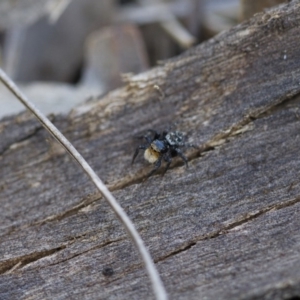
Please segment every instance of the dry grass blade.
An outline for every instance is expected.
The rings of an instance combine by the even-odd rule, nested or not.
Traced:
[[[124,225],[127,231],[137,248],[141,256],[148,274],[150,278],[156,299],[161,300],[167,299],[167,295],[165,289],[149,253],[148,252],[141,238],[127,215],[107,188],[89,165],[74,147],[50,121],[46,116],[45,116],[31,104],[27,98],[18,88],[14,83],[5,73],[1,68],[0,70],[0,79],[3,83],[25,106],[28,109],[35,115],[42,124],[50,133],[67,151],[78,163],[90,178],[107,201],[120,220]]]

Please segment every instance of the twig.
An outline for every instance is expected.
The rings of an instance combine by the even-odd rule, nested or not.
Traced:
[[[67,151],[83,169],[93,182],[106,200],[125,227],[129,235],[132,239],[138,250],[144,263],[147,272],[150,278],[156,299],[161,300],[167,300],[167,294],[150,255],[137,231],[127,215],[107,188],[89,165],[75,148],[51,122],[48,118],[41,113],[27,98],[0,67],[0,79],[3,83],[23,104],[26,108],[34,114],[41,123],[49,132]]]
[[[159,21],[160,26],[182,47],[185,48],[189,48],[194,44],[196,43],[196,38],[184,27],[181,24],[168,8],[168,6],[160,2],[162,1],[158,0],[154,1],[156,2],[150,1],[145,1],[139,0],[139,4],[144,7],[148,8],[152,6],[153,5],[158,5],[156,6],[160,8],[160,13],[159,15],[163,16],[163,19]]]

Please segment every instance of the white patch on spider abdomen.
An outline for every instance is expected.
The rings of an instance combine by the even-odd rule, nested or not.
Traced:
[[[144,155],[145,160],[146,160],[150,163],[152,164],[156,162],[158,159],[160,154],[156,151],[154,151],[150,146],[149,148],[145,150]]]
[[[169,144],[169,145],[174,146],[184,146],[184,140],[183,142],[184,134],[182,132],[176,131],[175,132],[171,132],[166,135],[166,139]]]

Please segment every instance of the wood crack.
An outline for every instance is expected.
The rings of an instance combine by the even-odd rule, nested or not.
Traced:
[[[221,229],[217,231],[211,233],[189,242],[188,244],[183,246],[176,250],[166,255],[155,260],[155,264],[156,263],[160,262],[189,250],[199,242],[206,240],[211,239],[217,238],[218,236],[230,233],[230,231],[235,229],[242,225],[244,225],[271,211],[283,209],[295,205],[296,203],[300,203],[300,197],[295,198],[295,199],[285,202],[270,206],[257,212],[248,214],[247,216],[231,223],[225,226]]]
[[[30,139],[32,137],[36,135],[36,133],[40,131],[40,130],[44,128],[42,126],[38,126],[40,127],[36,127],[31,133],[29,133],[22,137],[12,143],[8,144],[9,145],[4,146],[0,152],[0,157],[4,155],[11,147],[25,141]]]
[[[59,247],[52,249],[44,251],[33,253],[20,257],[14,259],[10,261],[1,262],[3,263],[0,266],[0,274],[9,274],[17,270],[23,269],[24,267],[36,262],[41,259],[52,255],[65,249],[71,244],[66,244]],[[77,253],[65,259],[59,261],[55,263],[51,263],[44,266],[37,267],[40,269],[56,265],[68,261],[77,257],[85,254],[96,249],[99,249],[124,240],[124,238],[108,241],[100,245],[97,245],[79,253]]]
[[[22,268],[27,265],[37,261],[37,260],[53,255],[53,254],[62,250],[66,248],[66,244],[56,248],[28,254],[21,257],[14,258],[14,259],[2,262],[0,266],[0,274],[8,274],[14,272],[14,271]]]
[[[121,238],[119,239],[108,241],[100,245],[97,245],[79,253],[77,253],[63,260],[61,260],[55,263],[50,264],[44,267],[42,267],[43,268],[56,265],[70,260],[75,258],[76,257],[83,255],[87,253],[96,249],[100,249],[115,243],[117,243],[125,239]],[[39,269],[42,268],[40,266]]]

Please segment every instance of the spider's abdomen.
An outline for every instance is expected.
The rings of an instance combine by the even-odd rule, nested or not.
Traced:
[[[184,146],[184,140],[183,142],[184,137],[182,132],[176,131],[175,132],[171,132],[166,135],[166,139],[170,146]]]
[[[150,163],[152,164],[156,162],[160,156],[160,153],[156,151],[150,146],[150,147],[145,150],[144,155],[145,160],[146,160]]]

